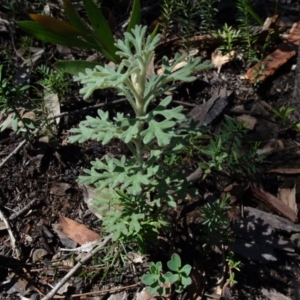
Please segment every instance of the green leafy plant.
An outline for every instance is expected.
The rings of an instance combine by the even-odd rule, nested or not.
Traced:
[[[227,213],[230,208],[229,203],[230,199],[230,195],[226,195],[223,199],[218,199],[211,203],[209,201],[200,213],[204,220],[202,221],[204,237],[203,235],[204,245],[210,246],[219,245],[229,240],[231,235],[228,229],[229,222]]]
[[[245,50],[245,57],[251,60],[257,58],[257,54],[254,46],[258,39],[258,35],[253,29],[253,25],[254,21],[263,26],[263,22],[253,9],[253,0],[237,0],[236,7],[238,11],[237,21],[239,22],[239,27],[241,39],[243,46]]]
[[[160,21],[161,31],[163,38],[166,38],[175,25],[176,15],[176,14],[178,10],[177,1],[175,0],[163,0],[160,5],[161,9],[161,15],[159,21]]]
[[[147,286],[147,291],[151,294],[158,293],[161,297],[171,293],[173,286],[176,293],[181,293],[187,286],[191,284],[191,280],[190,275],[192,267],[187,264],[183,266],[182,265],[180,256],[176,253],[174,253],[171,258],[171,260],[167,262],[167,265],[170,271],[169,271],[164,274],[162,271],[162,263],[160,262],[155,263],[151,262],[149,268],[150,273],[143,275],[141,279],[143,283]]]
[[[224,54],[229,53],[234,50],[235,50],[234,46],[235,44],[238,40],[240,36],[240,30],[237,30],[232,27],[225,24],[222,29],[223,30],[218,30],[216,34],[213,35],[218,36],[222,38],[223,42],[223,43],[219,48],[223,53]]]
[[[248,176],[256,173],[256,162],[260,159],[257,154],[257,150],[260,144],[256,142],[252,143],[248,141],[247,134],[247,130],[244,123],[226,117],[225,122],[224,122],[219,135],[215,139],[211,139],[209,145],[200,148],[200,151],[208,157],[208,161],[199,163],[199,165],[204,171],[204,178],[214,170],[220,171],[224,170],[232,174],[239,174]]]
[[[227,279],[227,283],[231,286],[237,283],[237,282],[235,279],[235,273],[236,271],[240,271],[239,267],[241,263],[241,261],[236,260],[234,257],[234,253],[231,251],[230,251],[226,259],[227,264],[229,269],[229,278]]]
[[[4,66],[0,65],[0,107],[2,115],[7,115],[6,119],[1,125],[0,129],[1,131],[5,130],[9,125],[17,133],[25,132],[28,138],[30,134],[36,127],[36,122],[31,118],[22,115],[21,110],[26,109],[31,110],[32,106],[24,100],[23,94],[31,87],[29,85],[19,86],[13,83],[12,77],[4,77],[3,72],[3,67]]]
[[[271,112],[281,121],[283,126],[285,126],[289,124],[290,123],[289,119],[289,115],[295,110],[294,108],[290,108],[283,106],[282,106],[278,109],[272,109],[272,111]]]
[[[71,80],[68,76],[67,74],[60,70],[54,70],[49,67],[42,65],[37,68],[37,72],[41,74],[42,76],[38,83],[43,86],[43,88],[48,91],[46,92],[57,94],[62,98],[66,97],[70,92],[70,86]]]
[[[200,59],[189,60],[183,68],[172,72],[175,65],[185,59],[185,55],[176,55],[171,64],[165,56],[162,61],[164,71],[162,75],[147,75],[148,68],[153,58],[155,47],[159,41],[159,35],[146,37],[146,27],[136,26],[131,33],[125,33],[125,41],[119,40],[115,45],[119,50],[116,54],[123,58],[119,65],[113,67],[106,65],[87,70],[74,77],[75,81],[80,81],[84,86],[80,91],[86,99],[97,89],[113,88],[119,91],[119,95],[125,95],[132,108],[134,115],[127,115],[118,112],[112,121],[107,113],[100,109],[96,118],[88,116],[78,127],[71,130],[73,134],[70,138],[70,142],[84,142],[88,140],[96,140],[105,145],[115,138],[124,142],[132,153],[132,157],[123,156],[119,159],[106,156],[104,160],[96,160],[91,163],[93,168],[84,170],[87,175],[80,176],[79,182],[87,184],[94,184],[100,192],[96,202],[98,206],[112,207],[109,214],[105,213],[102,218],[108,230],[110,224],[114,226],[114,239],[130,237],[131,242],[144,240],[143,232],[149,232],[149,226],[152,226],[152,233],[159,230],[158,226],[164,225],[161,210],[157,216],[151,212],[166,205],[174,207],[178,198],[185,199],[187,190],[194,194],[195,190],[189,188],[189,184],[179,170],[175,172],[167,172],[162,164],[164,152],[168,148],[180,149],[183,142],[189,132],[201,134],[190,126],[178,127],[187,120],[182,112],[182,106],[167,108],[173,99],[169,95],[153,107],[149,106],[154,99],[173,89],[175,81],[193,81],[196,77],[190,76],[192,72],[209,68],[208,62],[200,64]],[[124,192],[115,194],[117,189]],[[168,192],[172,188],[172,193]]]
[[[83,0],[84,5],[90,24],[89,26],[82,20],[70,0],[63,0],[64,10],[70,22],[68,23],[52,17],[38,14],[29,14],[33,21],[21,21],[17,22],[18,26],[23,30],[38,39],[48,42],[61,45],[86,49],[95,49],[112,62],[119,63],[121,58],[116,54],[117,49],[114,43],[114,37],[111,29],[103,14],[96,4],[91,0]],[[78,72],[87,68],[92,68],[99,64],[95,62],[79,61],[61,61],[54,64],[59,68],[72,74],[78,74]],[[127,29],[129,32],[135,25],[140,23],[140,0],[134,0],[131,15]]]
[[[217,20],[216,16],[218,12],[217,7],[216,7],[219,0],[198,0],[197,3],[197,7],[199,10],[199,12],[201,19],[200,31],[210,34],[215,31],[216,25],[216,20]]]

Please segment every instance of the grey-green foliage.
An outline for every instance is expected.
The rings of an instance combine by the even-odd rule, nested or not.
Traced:
[[[132,157],[112,158],[106,155],[105,160],[97,160],[92,162],[92,168],[84,170],[88,174],[79,178],[80,183],[94,184],[101,191],[111,195],[116,188],[125,191],[125,197],[112,196],[98,197],[98,204],[106,204],[110,201],[118,201],[117,208],[111,210],[109,217],[118,228],[114,236],[115,240],[121,236],[134,236],[140,239],[142,230],[142,220],[151,217],[151,211],[146,212],[141,208],[147,205],[160,207],[164,203],[170,206],[176,206],[177,196],[185,200],[188,184],[180,171],[172,172],[172,176],[166,171],[162,163],[162,159],[165,149],[171,147],[178,149],[187,132],[194,129],[182,127],[178,130],[178,125],[186,120],[181,106],[167,108],[172,100],[171,96],[165,97],[153,108],[149,108],[150,102],[164,93],[174,89],[174,81],[192,81],[196,78],[191,75],[194,71],[202,70],[211,66],[207,63],[200,64],[200,59],[189,59],[184,67],[176,71],[172,72],[173,67],[187,58],[183,55],[176,55],[171,63],[165,56],[162,61],[164,71],[162,75],[153,74],[148,76],[147,72],[153,60],[155,48],[160,39],[159,35],[146,37],[146,27],[136,26],[131,33],[125,33],[125,39],[117,42],[116,47],[120,50],[116,53],[122,57],[121,64],[113,67],[107,65],[99,66],[92,70],[88,69],[74,78],[85,86],[80,91],[86,99],[97,89],[115,88],[119,94],[126,97],[134,112],[134,116],[119,113],[111,120],[107,112],[99,109],[97,118],[88,116],[85,121],[81,122],[78,128],[72,129],[73,136],[69,137],[71,142],[84,142],[90,139],[98,141],[105,144],[116,138],[124,142],[132,152]],[[129,221],[121,222],[125,216],[124,206],[128,207],[128,201],[132,201],[136,206],[132,213]],[[152,223],[153,227],[158,228],[159,217],[155,217]],[[108,229],[109,224],[104,220]],[[133,220],[134,224],[128,225]],[[122,226],[127,227],[122,231]],[[201,134],[197,130],[195,134]],[[146,224],[151,224],[151,220]]]

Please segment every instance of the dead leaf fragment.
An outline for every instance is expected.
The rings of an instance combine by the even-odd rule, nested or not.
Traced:
[[[286,188],[279,188],[278,191],[278,198],[284,202],[282,203],[284,203],[294,211],[296,215],[298,214],[298,210],[296,200],[296,188],[295,185],[292,189]]]
[[[73,220],[68,218],[61,215],[60,216],[60,224],[63,232],[71,239],[81,245],[82,245],[88,242],[92,242],[99,239],[100,238],[99,234],[98,234],[93,231],[89,229],[83,224],[81,224]]]
[[[218,73],[220,72],[222,65],[223,65],[231,61],[236,58],[236,52],[233,50],[230,52],[224,55],[223,55],[221,50],[217,49],[213,52],[212,51],[211,58],[212,64],[218,69]]]
[[[277,212],[281,214],[295,224],[298,220],[297,216],[295,213],[292,209],[277,198],[271,194],[265,191],[256,184],[252,183],[254,184],[251,184],[251,190],[254,197],[262,201],[267,204],[270,208]]]
[[[287,174],[300,174],[300,168],[274,168],[276,169],[272,169],[266,172],[272,173]]]
[[[254,129],[257,122],[257,119],[249,115],[244,114],[239,116],[238,115],[237,120],[245,124],[245,127],[250,130],[253,130]]]
[[[260,62],[259,62],[247,71],[246,77],[248,78],[251,83],[256,83],[257,81],[261,82],[265,80],[268,76],[273,75],[276,70],[281,66],[286,63],[289,59],[295,55],[297,50],[297,46],[299,45],[300,35],[300,22],[294,24],[286,40],[281,44],[278,47],[274,52],[268,55]]]
[[[71,184],[65,183],[53,182],[50,189],[50,193],[51,195],[60,196],[65,196],[66,192],[66,190],[70,189],[73,186],[69,185]]]

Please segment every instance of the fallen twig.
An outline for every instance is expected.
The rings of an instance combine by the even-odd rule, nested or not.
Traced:
[[[17,212],[13,213],[9,218],[10,222],[11,221],[17,218],[23,213],[30,209],[31,206],[36,203],[38,199],[36,198],[31,201],[21,209]]]
[[[5,224],[10,237],[12,249],[13,249],[13,253],[14,253],[13,257],[17,259],[21,258],[20,257],[20,252],[18,248],[16,246],[16,240],[14,236],[11,228],[9,222],[4,215],[0,209],[0,218]]]
[[[109,235],[93,250],[82,259],[65,275],[49,293],[40,300],[48,300],[52,298],[56,293],[74,274],[82,265],[90,259],[91,259],[93,255],[94,255],[102,249],[110,240],[112,236],[113,235]]]

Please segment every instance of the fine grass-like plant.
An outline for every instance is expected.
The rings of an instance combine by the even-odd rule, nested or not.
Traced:
[[[84,142],[88,140],[96,140],[104,145],[117,138],[127,145],[132,155],[128,157],[124,155],[119,159],[106,156],[104,160],[97,159],[91,163],[93,168],[84,170],[86,175],[79,177],[79,183],[94,184],[100,193],[95,202],[107,212],[103,216],[106,232],[112,232],[114,241],[121,238],[142,244],[147,237],[157,234],[160,228],[166,226],[166,219],[162,212],[165,206],[175,207],[177,199],[186,199],[188,189],[191,194],[196,194],[179,170],[166,173],[163,163],[163,156],[167,148],[176,150],[180,149],[188,133],[202,134],[190,126],[178,127],[187,119],[182,112],[183,106],[169,107],[172,100],[172,96],[163,97],[164,93],[173,89],[175,81],[191,82],[196,78],[190,74],[196,71],[204,70],[211,66],[207,63],[200,63],[200,58],[190,59],[184,67],[173,72],[174,66],[185,59],[185,55],[176,55],[171,63],[165,56],[162,61],[164,71],[162,75],[147,75],[147,71],[153,59],[155,48],[160,39],[159,35],[146,37],[146,27],[136,26],[131,33],[125,33],[125,40],[119,40],[115,45],[118,50],[116,54],[122,58],[121,63],[115,66],[98,66],[74,77],[75,81],[81,82],[84,86],[80,91],[86,99],[97,89],[115,88],[121,95],[126,97],[132,109],[132,114],[126,115],[122,112],[117,113],[113,120],[109,118],[108,112],[99,109],[97,118],[88,116],[78,127],[71,130],[73,134],[70,138],[71,142]],[[160,99],[153,108],[150,104],[156,99]]]
[[[231,196],[227,195],[222,199],[218,199],[211,203],[209,201],[203,209],[201,215],[204,219],[202,223],[203,227],[203,246],[211,246],[220,245],[227,242],[231,237],[230,231],[228,229],[229,224],[229,220],[227,212],[230,208],[229,203]]]
[[[204,171],[204,178],[214,170],[219,171],[223,170],[231,174],[249,176],[254,175],[257,171],[257,162],[260,158],[257,154],[257,150],[260,144],[256,142],[250,142],[247,137],[248,131],[245,124],[236,120],[226,117],[221,129],[220,134],[216,137],[211,139],[210,143],[206,146],[201,147],[200,151],[208,157],[208,161],[199,163],[199,165]]]
[[[238,40],[240,36],[240,30],[237,30],[230,26],[225,23],[225,24],[222,29],[223,30],[218,30],[216,34],[213,35],[220,37],[221,37],[223,42],[221,46],[219,48],[223,53],[224,54],[230,53],[231,51],[235,50],[235,45]]]
[[[14,83],[12,77],[5,77],[4,74],[2,65],[0,65],[0,103],[1,115],[7,115],[6,120],[2,123],[0,127],[0,131],[5,130],[9,125],[17,133],[25,132],[26,138],[30,138],[30,134],[36,127],[36,122],[31,118],[27,116],[22,114],[22,111],[29,110],[30,112],[33,108],[24,98],[24,93],[29,90],[30,86],[29,85],[19,86]]]
[[[237,20],[239,24],[239,28],[240,32],[241,40],[245,48],[245,56],[250,60],[257,59],[257,54],[254,46],[258,38],[258,34],[253,30],[253,26],[256,21],[258,25],[263,25],[263,22],[253,9],[253,0],[237,0],[236,6],[238,13]]]

